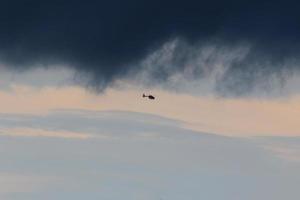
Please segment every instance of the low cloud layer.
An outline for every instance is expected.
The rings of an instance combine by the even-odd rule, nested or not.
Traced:
[[[11,135],[0,135],[0,162],[0,195],[1,199],[17,200],[22,199],[80,199],[84,197],[90,199],[122,199],[126,200],[137,199],[151,200],[160,198],[165,199],[179,200],[187,197],[192,200],[200,199],[249,200],[255,199],[262,200],[268,199],[277,200],[287,199],[294,200],[299,198],[300,164],[299,137],[290,137],[240,138],[219,136],[185,129],[175,120],[142,113],[108,111],[104,112],[95,112],[79,110],[64,110],[41,116],[10,114],[0,114],[0,129],[12,130]],[[62,137],[74,132],[94,136],[83,140],[76,137]],[[26,130],[31,129],[31,135],[26,137],[22,134],[16,135],[16,130]],[[106,137],[96,137],[105,135]]]
[[[141,79],[145,62],[150,72],[151,81],[142,79],[143,86],[149,87],[156,83],[158,87],[180,91],[193,87],[194,82],[200,80],[209,85],[205,89],[223,96],[246,96],[267,93],[274,88],[282,95],[281,90],[289,79],[290,75],[298,71],[300,42],[298,20],[300,16],[297,10],[299,3],[284,1],[273,1],[271,5],[266,1],[260,1],[242,2],[234,0],[223,2],[190,0],[186,1],[141,1],[133,0],[121,1],[117,0],[109,1],[74,1],[70,3],[66,1],[32,1],[1,1],[0,6],[0,61],[10,69],[20,71],[39,66],[50,67],[60,65],[74,69],[77,73],[76,78],[97,91],[102,91],[121,79]],[[165,63],[158,54],[169,45],[175,46],[171,56]],[[173,79],[178,79],[177,74],[183,74],[188,81],[186,86],[182,84],[172,84]],[[199,89],[198,93],[206,92]]]

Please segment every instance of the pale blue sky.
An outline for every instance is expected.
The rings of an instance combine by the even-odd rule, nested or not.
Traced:
[[[299,148],[300,140],[296,138],[265,137],[261,138],[238,138],[221,136],[187,130],[182,127],[179,121],[148,114],[128,112],[108,111],[102,112],[79,110],[58,110],[42,116],[11,114],[1,114],[0,167],[0,198],[6,200],[65,199],[142,200],[162,199],[166,200],[197,199],[226,200],[254,199],[263,200],[269,199],[276,200],[286,199],[297,200],[300,194],[298,188],[300,181],[300,152]],[[27,135],[23,130],[39,130],[40,135]],[[86,134],[90,137],[84,138],[75,136],[63,137],[74,132],[78,134]],[[52,131],[59,135],[51,135]]]

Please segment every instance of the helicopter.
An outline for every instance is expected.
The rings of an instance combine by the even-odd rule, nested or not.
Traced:
[[[143,94],[142,96],[143,98],[148,97],[148,99],[153,100],[156,98],[152,95],[147,95]]]

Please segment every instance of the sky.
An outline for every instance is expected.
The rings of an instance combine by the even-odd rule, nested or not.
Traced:
[[[6,200],[65,199],[142,200],[166,200],[195,199],[228,200],[252,199],[265,200],[299,200],[300,168],[300,74],[299,3],[295,1],[199,1],[189,0],[141,1],[134,0],[88,1],[43,1],[31,0],[23,1],[0,1],[0,198]],[[155,101],[142,97],[143,93],[154,95]]]

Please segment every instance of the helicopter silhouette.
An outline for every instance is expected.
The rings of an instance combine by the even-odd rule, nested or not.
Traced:
[[[143,98],[148,97],[148,99],[153,100],[156,98],[152,95],[147,95],[143,94],[142,98],[143,96]]]

